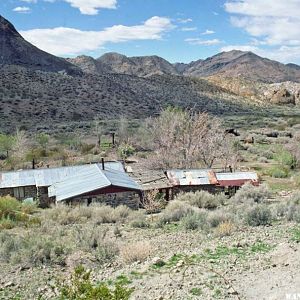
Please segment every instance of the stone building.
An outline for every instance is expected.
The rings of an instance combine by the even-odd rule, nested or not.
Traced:
[[[23,170],[7,172],[0,172],[0,196],[10,195],[21,201],[27,199],[31,199],[38,200],[41,206],[42,207],[46,207],[53,202],[55,202],[55,198],[49,196],[48,191],[48,187],[49,187],[56,183],[64,181],[69,178],[73,178],[82,173],[87,172],[97,166],[98,170],[103,168],[102,164],[85,164],[85,165],[61,167],[57,168],[36,169],[30,170]],[[104,162],[104,168],[106,171],[110,170],[119,173],[126,174],[123,165],[119,162]]]
[[[224,192],[230,195],[236,192],[236,190],[246,183],[249,182],[254,185],[259,185],[258,175],[254,172],[237,172],[217,173],[210,169],[191,169],[189,170],[170,170],[166,172],[169,180],[172,186],[173,197],[181,192],[194,192],[199,190],[203,190],[207,191],[211,193],[219,193]]]

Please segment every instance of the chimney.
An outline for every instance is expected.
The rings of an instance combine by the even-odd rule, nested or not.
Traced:
[[[105,167],[104,158],[101,158],[102,168],[102,170],[105,170]]]

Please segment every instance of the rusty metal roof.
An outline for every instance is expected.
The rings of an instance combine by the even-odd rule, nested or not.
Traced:
[[[170,181],[173,186],[204,185],[211,185],[234,186],[240,186],[248,181],[254,182],[258,182],[258,175],[254,172],[249,172],[217,173],[210,169],[193,169],[189,170],[171,170],[167,171],[167,175]]]
[[[31,186],[46,187],[51,185],[54,183],[59,182],[67,178],[75,175],[80,172],[88,170],[95,165],[99,165],[100,169],[102,164],[86,164],[85,165],[71,166],[62,167],[56,168],[51,168],[28,170],[23,170],[7,172],[0,172],[0,188],[9,188],[25,186]],[[125,172],[123,165],[119,162],[115,161],[113,162],[105,162],[105,169],[110,170],[115,170],[121,172]]]

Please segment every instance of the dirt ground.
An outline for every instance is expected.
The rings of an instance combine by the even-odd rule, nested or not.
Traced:
[[[245,299],[250,300],[265,299],[270,300],[297,299],[300,292],[300,246],[299,239],[293,239],[295,228],[300,229],[295,224],[287,223],[264,227],[250,227],[240,228],[230,236],[220,238],[210,234],[204,234],[200,231],[188,231],[172,226],[161,229],[135,229],[125,226],[121,228],[121,237],[114,237],[119,244],[132,243],[142,241],[151,245],[151,254],[146,261],[125,264],[119,256],[116,261],[101,265],[97,264],[89,254],[79,252],[67,257],[65,266],[46,266],[34,267],[23,265],[0,264],[0,299],[40,299],[55,299],[55,288],[57,280],[62,280],[68,277],[76,265],[81,264],[92,271],[94,281],[119,281],[134,289],[131,299],[183,299]],[[109,227],[113,232],[113,225],[100,225]]]

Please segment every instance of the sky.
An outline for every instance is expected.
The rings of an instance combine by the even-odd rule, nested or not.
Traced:
[[[117,52],[129,56],[158,55],[172,62],[188,62],[209,57],[223,51],[229,51],[233,49],[253,52],[261,56],[287,63],[291,62],[300,64],[300,0],[0,0],[0,14],[12,22],[24,38],[41,49],[58,56],[67,57],[74,57],[80,55],[89,55],[96,58],[108,52]]]

